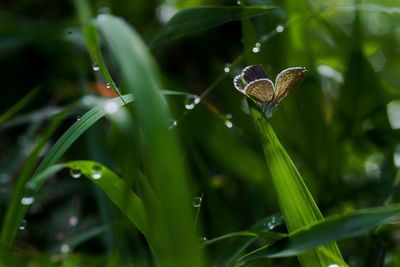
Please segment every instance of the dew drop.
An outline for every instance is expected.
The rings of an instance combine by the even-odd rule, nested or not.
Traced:
[[[21,204],[26,205],[28,206],[33,204],[35,200],[36,199],[32,196],[26,196],[21,199]]]
[[[79,116],[77,116],[76,119],[78,121],[80,121],[81,117]]]
[[[285,26],[281,24],[278,24],[276,27],[276,32],[280,33],[284,31],[285,30]]]
[[[328,267],[341,267],[337,264],[329,264]]]
[[[81,177],[81,170],[77,168],[71,168],[70,170],[70,174],[72,178],[77,179]]]
[[[233,127],[233,124],[230,120],[226,119],[225,119],[224,123],[227,128],[229,128],[229,129]]]
[[[267,224],[268,229],[270,230],[274,229],[277,225],[277,222],[275,217],[272,217],[271,219]]]
[[[24,219],[23,219],[20,224],[19,226],[19,230],[25,230],[27,223],[28,222]]]
[[[225,64],[224,68],[224,72],[227,73],[229,73],[231,69],[230,68],[230,64]]]
[[[185,109],[190,110],[194,109],[195,106],[199,103],[200,103],[201,99],[196,95],[188,95],[187,97],[186,95],[185,102]]]
[[[92,167],[91,172],[91,177],[96,180],[101,178],[102,174],[102,167],[100,165],[96,164]]]
[[[110,89],[111,88],[111,84],[109,83],[107,83],[106,86],[107,89]]]
[[[204,236],[200,238],[200,241],[204,242],[207,241],[207,238]]]
[[[260,51],[260,47],[253,47],[252,52],[255,53],[259,53]]]
[[[33,204],[35,202],[35,198],[34,196],[35,192],[33,186],[28,183],[25,188],[24,195],[21,200],[21,204],[28,206]]]
[[[194,197],[192,203],[193,207],[198,208],[201,206],[202,201],[202,197]]]
[[[70,246],[67,244],[62,244],[60,248],[60,252],[63,254],[66,254],[70,252]]]
[[[94,72],[99,71],[99,69],[100,69],[98,64],[97,63],[93,63],[92,67],[93,71],[96,71]]]

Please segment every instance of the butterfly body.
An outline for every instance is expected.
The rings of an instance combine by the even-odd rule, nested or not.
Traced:
[[[255,101],[263,110],[268,112],[269,114],[278,107],[278,105],[295,87],[305,75],[308,71],[302,67],[295,67],[286,69],[279,73],[274,83],[268,78],[262,66],[260,65],[253,65],[245,68],[240,75],[237,75],[233,80],[235,88]]]

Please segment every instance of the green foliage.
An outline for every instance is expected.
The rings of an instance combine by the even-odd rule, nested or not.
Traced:
[[[399,124],[399,42],[399,8],[393,0],[350,3],[346,1],[261,1],[257,0],[225,1],[180,0],[158,3],[150,1],[111,1],[106,8],[99,1],[48,2],[45,9],[30,1],[10,1],[0,13],[0,54],[3,94],[0,105],[0,266],[298,266],[399,266],[398,240],[400,161],[398,134]],[[233,88],[232,80],[245,66],[262,63],[272,81],[282,69],[297,66],[307,67],[307,77],[280,105],[270,119]]]

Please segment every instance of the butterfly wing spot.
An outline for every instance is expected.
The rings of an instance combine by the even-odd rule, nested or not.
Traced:
[[[294,68],[289,68],[282,71],[277,77],[275,83],[275,97],[274,101],[277,103],[281,102],[296,86],[299,83],[308,71],[305,68],[301,67],[292,67]]]
[[[265,79],[259,79],[252,82],[248,84],[245,88],[245,94],[249,96],[258,102],[265,103],[271,102],[274,98],[274,87],[272,82],[268,79],[264,78]]]
[[[245,68],[242,72],[242,77],[243,79],[247,84],[259,79],[264,79],[268,78],[262,66],[263,65],[253,65]]]

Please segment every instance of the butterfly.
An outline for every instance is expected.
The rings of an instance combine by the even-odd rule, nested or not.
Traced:
[[[233,81],[235,88],[256,102],[263,110],[270,117],[272,111],[277,110],[278,105],[295,87],[302,79],[308,71],[303,67],[296,67],[288,68],[279,73],[275,80],[275,84],[268,78],[266,73],[261,65],[253,65],[244,68],[241,74],[236,76]]]

